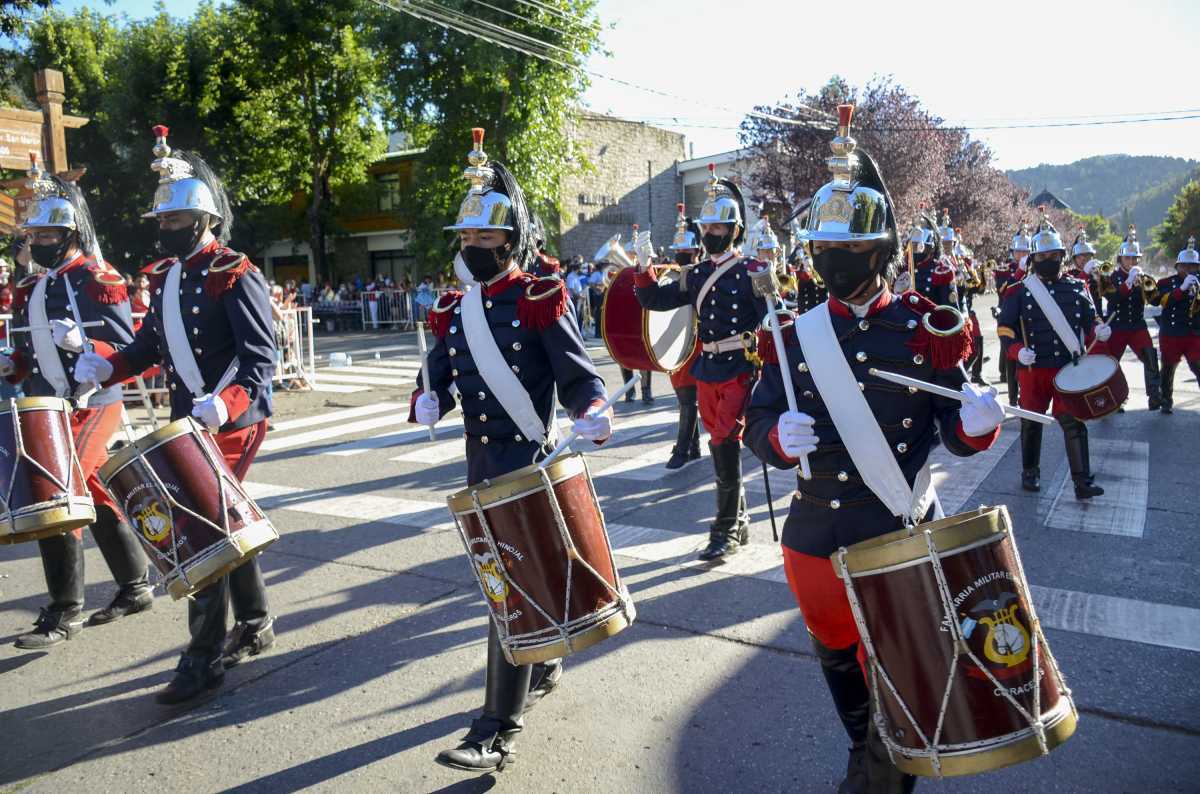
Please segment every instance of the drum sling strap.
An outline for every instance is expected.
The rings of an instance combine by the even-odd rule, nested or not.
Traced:
[[[702,309],[703,302],[709,291],[714,287],[718,280],[740,261],[733,251],[726,252],[727,260],[722,264],[715,259],[713,261],[715,265],[719,265],[714,271],[704,282],[700,288],[694,307],[698,314]],[[681,280],[681,285],[687,284],[685,280]]]
[[[483,286],[477,286],[466,293],[461,302],[464,331],[471,354],[480,375],[502,406],[527,439],[545,445],[552,442],[557,428],[552,416],[549,424],[539,416],[527,391],[507,364],[494,339],[483,308]]]
[[[846,449],[865,484],[893,514],[908,524],[921,521],[932,504],[936,507],[935,517],[941,518],[941,511],[932,482],[928,462],[918,474],[914,486],[910,487],[846,359],[833,327],[828,303],[824,303],[795,319],[795,330],[808,368],[823,402]]]
[[[48,285],[56,278],[49,276],[38,280],[29,299],[28,312],[31,341],[41,374],[55,390],[55,395],[61,398],[68,396],[69,380],[54,342],[46,309],[46,294]]]
[[[182,263],[177,260],[167,273],[162,290],[162,317],[168,352],[175,371],[196,400],[206,397],[204,378],[193,352],[184,323],[179,301]],[[213,391],[217,394],[232,382],[238,369],[238,360],[236,355]]]
[[[1046,287],[1036,275],[1031,274],[1024,279],[1022,283],[1029,292],[1038,306],[1049,321],[1056,334],[1074,357],[1081,355],[1083,351],[1082,344],[1067,319],[1061,308],[1053,299]]]

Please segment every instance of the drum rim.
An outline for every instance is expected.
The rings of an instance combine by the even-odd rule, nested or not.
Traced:
[[[648,310],[642,309],[641,336],[643,352],[648,360],[657,367],[656,371],[661,371],[671,376],[685,369],[691,360],[697,346],[698,336],[696,332],[697,316],[694,308],[690,304],[686,307],[682,306],[675,310],[688,310],[691,317],[692,337],[692,344],[691,348],[678,366],[672,369],[666,368],[653,353],[653,348],[648,339]],[[617,361],[608,336],[608,319],[609,313],[605,310],[607,302],[617,279],[627,270],[636,272],[634,267],[624,267],[617,275],[607,289],[601,303],[600,336],[610,357]],[[665,274],[656,281],[660,286],[662,281],[669,280],[669,275]]]
[[[929,558],[929,549],[924,536],[925,531],[933,532],[935,545],[939,555],[944,557],[985,541],[998,541],[1011,532],[1011,520],[1005,505],[979,507],[974,510],[918,525],[913,532],[903,529],[865,540],[851,546],[840,549],[831,556],[836,569],[841,573],[842,565],[853,578],[883,573],[888,569],[919,563]]]
[[[188,416],[170,423],[152,432],[113,452],[99,470],[99,476],[106,486],[117,473],[135,459],[143,456],[164,443],[194,432],[207,432],[194,418]]]
[[[475,502],[471,494],[480,493],[479,504],[485,508],[529,492],[535,492],[542,481],[538,464],[532,464],[460,490],[446,497],[450,512],[456,516],[475,512]],[[552,484],[557,484],[586,471],[583,456],[580,452],[561,455],[547,467],[547,473]]]
[[[1081,389],[1069,388],[1065,388],[1061,386],[1058,380],[1058,376],[1061,372],[1066,371],[1066,367],[1074,365],[1072,364],[1065,365],[1055,374],[1054,383],[1053,383],[1055,390],[1065,395],[1085,395],[1107,384],[1115,376],[1121,372],[1120,363],[1113,357],[1107,354],[1099,353],[1091,353],[1078,359],[1081,361],[1087,358],[1108,358],[1114,363],[1114,372],[1108,379]]]
[[[46,396],[38,397],[24,397],[7,400],[0,404],[0,414],[12,413],[13,402],[18,413],[28,410],[50,410],[70,412],[71,408],[70,402],[63,398]]]

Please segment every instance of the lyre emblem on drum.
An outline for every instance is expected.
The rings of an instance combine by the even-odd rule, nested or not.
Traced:
[[[162,503],[156,499],[132,512],[132,516],[139,530],[146,539],[151,542],[157,542],[166,538],[171,529],[171,523],[169,515],[164,511]]]
[[[990,611],[992,614],[979,617],[978,622],[988,627],[988,631],[984,641],[984,653],[988,660],[996,664],[1011,668],[1025,661],[1030,651],[1030,634],[1015,616],[1019,606],[1016,594],[1006,591],[999,598],[990,600],[976,608],[973,612]]]
[[[489,599],[497,603],[502,603],[508,596],[508,587],[498,567],[499,561],[489,552],[482,555],[474,555],[483,589]]]

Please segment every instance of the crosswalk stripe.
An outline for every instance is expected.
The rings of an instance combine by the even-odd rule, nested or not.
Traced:
[[[420,367],[420,363],[409,360],[391,359],[364,359],[369,366],[374,367],[378,367],[400,369],[409,369],[419,371]]]
[[[310,491],[288,486],[276,486],[257,483],[245,483],[248,492],[263,509],[284,509],[313,514],[345,517],[349,519],[419,527],[431,527],[452,521],[444,504],[381,496],[376,494],[345,494]]]
[[[271,433],[276,434],[306,427],[332,423],[379,413],[406,410],[407,406],[397,402],[383,402],[341,410],[338,410],[301,418],[275,422]]]
[[[346,383],[360,385],[393,386],[411,385],[413,380],[399,377],[368,376],[364,375],[342,374],[336,369],[318,370],[317,376],[318,380],[327,383],[331,381],[339,383]]]
[[[1128,439],[1096,439],[1090,440],[1090,457],[1093,472],[1106,491],[1103,495],[1086,500],[1076,500],[1073,493],[1074,485],[1069,475],[1064,477],[1046,513],[1046,526],[1059,529],[1142,538],[1144,533],[1149,492],[1149,443]]]
[[[420,366],[416,365],[411,368],[388,368],[373,366],[355,365],[318,369],[318,377],[325,375],[336,376],[342,373],[379,376],[391,378],[402,377],[414,377],[420,370]]]
[[[320,450],[321,454],[339,457],[348,457],[360,455],[372,450],[386,448],[414,442],[429,441],[429,433],[427,428],[421,427],[413,430],[393,431],[339,444],[327,449]],[[438,437],[448,437],[462,432],[462,419],[443,420],[435,428]],[[413,427],[405,422],[404,427]]]
[[[407,418],[405,414],[398,411],[386,415],[372,417],[353,422],[280,437],[269,437],[263,441],[260,450],[266,452],[297,447],[317,443],[341,436],[393,426],[397,427],[403,424]]]
[[[363,392],[371,390],[369,386],[358,386],[342,384],[327,383],[323,381],[319,381],[312,386],[312,391],[317,392],[342,394]]]

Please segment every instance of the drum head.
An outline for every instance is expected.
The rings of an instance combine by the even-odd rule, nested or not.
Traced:
[[[691,305],[668,311],[645,311],[645,323],[644,330],[646,346],[665,371],[674,372],[685,364],[693,351],[695,344],[695,326]],[[659,280],[660,285],[666,285],[677,281],[679,277],[672,275]]]
[[[1064,366],[1056,375],[1054,379],[1055,386],[1062,392],[1071,393],[1079,393],[1093,389],[1111,379],[1119,367],[1118,362],[1109,355],[1092,354],[1081,357],[1077,362]]]

